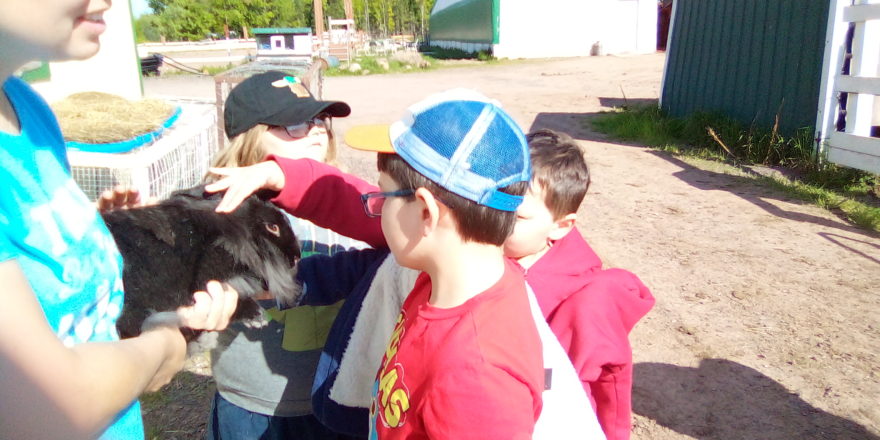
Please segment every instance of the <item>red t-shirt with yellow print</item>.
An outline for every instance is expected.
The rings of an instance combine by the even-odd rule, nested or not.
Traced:
[[[544,376],[541,343],[530,311],[522,275],[507,261],[504,275],[495,285],[459,306],[445,309],[430,306],[431,282],[427,274],[421,274],[404,304],[386,350],[374,387],[370,435],[374,439],[529,439],[540,411]]]

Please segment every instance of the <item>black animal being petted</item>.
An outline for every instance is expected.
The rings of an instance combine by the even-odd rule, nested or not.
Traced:
[[[216,280],[228,283],[238,291],[240,298],[233,320],[257,317],[261,309],[251,297],[266,290],[285,301],[294,291],[292,268],[300,255],[299,246],[285,215],[269,202],[253,194],[232,213],[222,214],[214,211],[223,194],[206,193],[203,185],[173,193],[169,198],[153,206],[104,212],[103,217],[116,242],[124,262],[123,277],[125,296],[123,311],[116,324],[121,338],[137,336],[145,319],[154,312],[172,311],[181,306],[191,304],[193,291],[204,290],[208,280]],[[196,338],[200,332],[186,333],[188,341]]]

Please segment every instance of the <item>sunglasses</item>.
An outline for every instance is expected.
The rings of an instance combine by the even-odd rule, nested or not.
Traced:
[[[327,123],[324,115],[320,115],[305,122],[288,126],[281,126],[291,138],[302,138],[308,135],[312,127],[326,128]]]

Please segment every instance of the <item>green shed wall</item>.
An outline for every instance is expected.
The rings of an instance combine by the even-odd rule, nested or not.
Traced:
[[[798,128],[815,126],[829,5],[828,0],[675,0],[675,14],[662,94],[662,108],[673,116],[682,116],[699,111],[718,111],[748,125],[771,126],[777,113],[780,117],[780,132],[788,134]]]
[[[462,0],[438,12],[432,12],[429,21],[429,32],[431,40],[440,40],[479,43],[498,44],[498,0]]]

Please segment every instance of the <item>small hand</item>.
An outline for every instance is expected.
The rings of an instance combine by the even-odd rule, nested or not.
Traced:
[[[142,336],[148,334],[152,336],[161,335],[164,341],[162,345],[166,351],[165,357],[158,370],[150,380],[146,387],[146,391],[156,391],[169,382],[182,367],[186,356],[186,342],[178,327],[188,327],[194,329],[210,331],[218,331],[226,328],[237,306],[238,294],[231,286],[223,285],[216,281],[209,281],[206,287],[206,291],[196,291],[193,296],[195,304],[191,306],[181,307],[174,312],[163,312],[152,315],[142,324]]]
[[[235,311],[239,295],[236,290],[227,284],[222,284],[216,281],[208,281],[205,291],[198,291],[193,294],[195,303],[191,306],[177,308],[180,326],[187,327],[197,330],[217,331],[225,329],[228,325],[231,317]]]
[[[117,209],[126,209],[143,205],[139,191],[136,189],[122,185],[116,185],[113,189],[104,190],[96,202],[98,210],[102,212]]]
[[[236,168],[209,168],[210,172],[221,177],[219,180],[206,186],[205,191],[212,192],[226,191],[220,203],[216,208],[216,212],[231,212],[245,199],[255,192],[261,189],[267,189],[275,191],[280,191],[284,188],[285,178],[280,166],[275,161],[266,161],[251,166]]]

